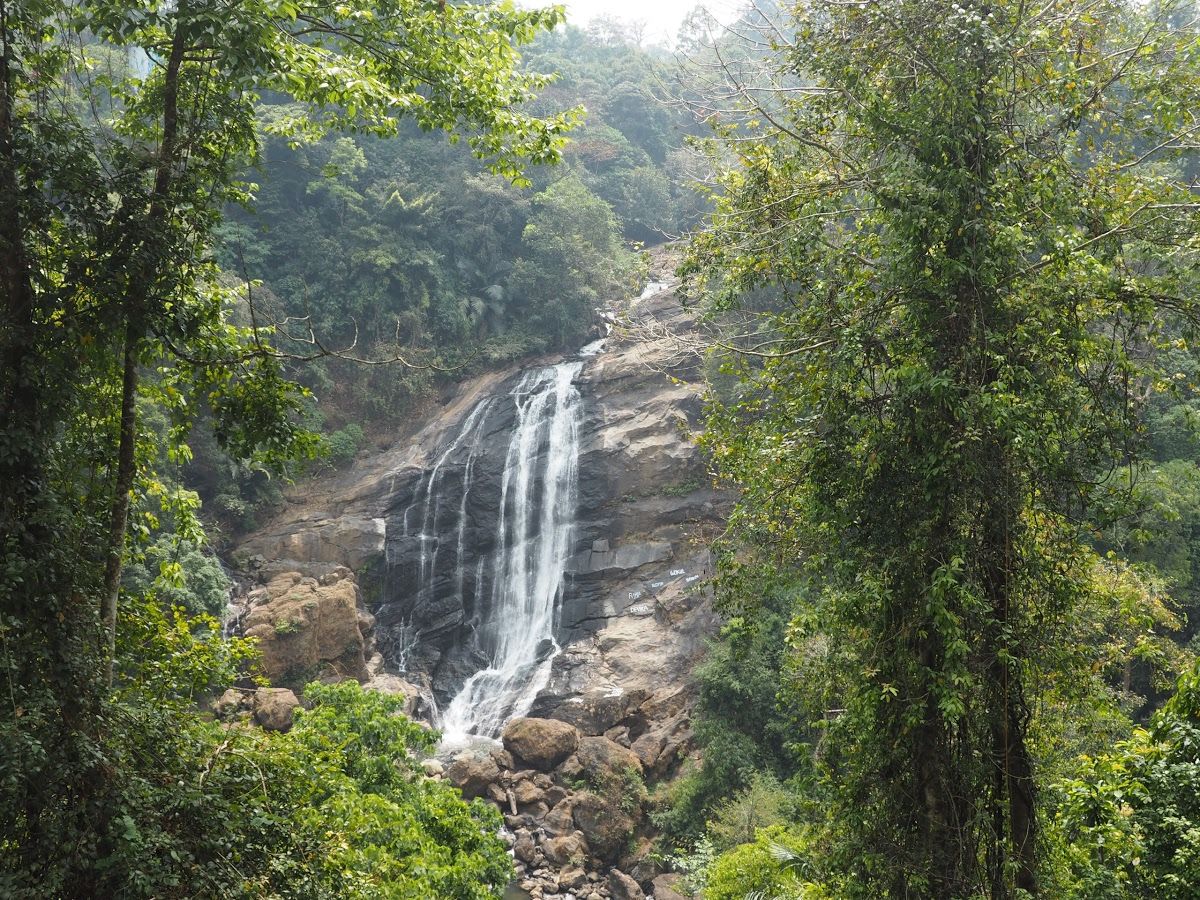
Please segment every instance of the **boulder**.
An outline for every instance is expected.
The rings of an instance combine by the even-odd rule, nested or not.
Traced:
[[[593,785],[606,790],[611,786],[615,789],[623,786],[628,778],[642,775],[642,763],[636,753],[604,737],[585,737],[580,739],[578,747],[575,753],[586,779]]]
[[[571,833],[575,828],[573,812],[575,802],[569,797],[560,801],[544,818],[542,826],[546,834],[553,836],[559,836]]]
[[[403,697],[404,703],[402,710],[406,716],[413,718],[421,695],[420,689],[400,676],[380,671],[363,684],[364,688],[393,696]]]
[[[667,738],[659,755],[654,764],[653,771],[655,776],[661,778],[666,776],[677,763],[681,763],[688,755],[694,745],[694,736],[690,728],[677,729]]]
[[[577,755],[573,753],[560,764],[555,773],[556,778],[561,785],[571,785],[583,778],[584,771],[583,767]]]
[[[325,585],[294,572],[283,573],[272,579],[243,620],[244,635],[258,641],[264,671],[273,682],[298,686],[321,675],[351,677],[364,682],[367,677],[363,637],[359,627],[358,588],[348,570],[338,569],[336,579],[327,576]]]
[[[586,792],[575,796],[572,812],[575,825],[584,836],[594,855],[604,862],[615,863],[629,843],[636,824],[632,817],[622,808],[619,802],[612,802],[596,794]]]
[[[287,731],[292,727],[294,711],[300,704],[298,699],[292,690],[284,688],[260,688],[255,692],[253,700],[253,713],[255,721],[265,730],[278,731]]]
[[[552,769],[573,752],[578,744],[579,736],[575,727],[566,723],[551,719],[517,718],[505,725],[502,737],[504,747],[518,759],[544,772]]]
[[[654,768],[660,756],[667,739],[657,731],[648,731],[635,740],[632,744],[630,749],[637,755],[644,769],[649,770]]]
[[[570,867],[559,873],[558,880],[558,886],[560,891],[575,891],[587,884],[587,875],[584,869],[580,867]]]
[[[630,848],[628,857],[619,867],[630,875],[635,881],[644,886],[652,883],[653,879],[665,871],[661,863],[661,857],[655,853],[654,840],[648,837],[642,837],[635,847]]]
[[[521,829],[516,834],[516,838],[513,848],[514,856],[519,860],[528,864],[533,864],[535,857],[536,846],[530,834],[527,830]]]
[[[468,753],[457,756],[446,769],[445,774],[449,781],[461,790],[464,796],[469,799],[484,796],[489,788],[500,776],[499,768],[490,756],[476,756]]]
[[[545,799],[545,792],[540,789],[530,780],[521,780],[514,785],[513,790],[513,795],[517,804],[524,806],[540,802]]]
[[[630,747],[631,743],[629,728],[624,725],[619,725],[611,728],[604,732],[604,737],[624,747]]]
[[[609,890],[613,900],[645,900],[645,895],[641,888],[635,880],[618,869],[612,869],[609,874],[608,881]]]
[[[520,807],[521,814],[528,820],[535,822],[539,822],[545,819],[549,812],[549,807],[543,802],[539,801],[527,806]]]
[[[213,710],[217,717],[223,719],[234,716],[246,706],[248,699],[244,691],[231,688],[225,691],[212,705]]]
[[[499,767],[503,769],[511,770],[516,768],[516,764],[511,753],[501,748],[494,748],[490,754]]]
[[[680,887],[681,876],[673,873],[656,876],[652,882],[652,890],[655,900],[687,900]]]
[[[586,848],[584,843],[575,833],[558,837],[549,838],[542,843],[542,849],[547,860],[552,864],[561,868],[581,864],[586,856]]]

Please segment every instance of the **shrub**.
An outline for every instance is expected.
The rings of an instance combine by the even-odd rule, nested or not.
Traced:
[[[342,467],[352,462],[363,440],[364,434],[362,429],[358,424],[351,423],[340,429],[328,435],[329,462],[336,467]]]
[[[820,886],[807,880],[806,840],[780,826],[760,830],[754,842],[739,845],[717,857],[710,866],[704,895],[705,900],[748,900],[751,896],[763,900],[817,900],[831,896]]]

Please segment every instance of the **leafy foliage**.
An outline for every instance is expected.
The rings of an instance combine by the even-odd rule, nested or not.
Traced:
[[[804,879],[805,857],[812,849],[802,835],[790,834],[782,827],[764,828],[753,838],[717,858],[710,869],[703,896],[708,900],[818,900],[831,896],[822,887]]]
[[[433,736],[399,714],[400,701],[350,684],[310,686],[305,695],[314,709],[300,712],[293,730],[281,736],[242,726],[227,728],[203,720],[178,703],[131,689],[105,707],[111,726],[103,748],[117,773],[104,787],[103,815],[73,830],[80,845],[51,852],[39,860],[22,859],[17,845],[0,844],[0,886],[9,894],[27,897],[80,895],[78,884],[87,883],[90,896],[164,897],[392,898],[496,899],[511,874],[511,863],[497,833],[500,823],[495,809],[479,802],[467,804],[453,787],[421,777],[417,758],[432,747]],[[222,673],[194,649],[175,647],[213,679]],[[184,683],[175,671],[138,682],[140,689]],[[5,748],[13,751],[20,733],[5,729]],[[4,778],[14,777],[10,763],[19,756],[6,756]]]
[[[741,383],[715,403],[707,442],[719,469],[744,490],[734,523],[733,573],[761,568],[803,577],[788,637],[800,679],[787,700],[827,734],[812,757],[826,808],[830,874],[849,896],[1006,897],[1053,889],[1039,859],[1040,792],[1056,762],[1040,718],[1065,708],[1050,697],[1079,697],[1098,680],[1096,657],[1178,666],[1161,634],[1178,623],[1152,579],[1096,560],[1093,536],[1130,509],[1128,483],[1112,473],[1140,452],[1137,385],[1158,383],[1157,350],[1187,345],[1193,313],[1194,204],[1184,123],[1197,91],[1195,31],[1171,18],[1177,5],[1055,3],[1035,11],[1018,2],[944,4],[898,0],[885,3],[804,2],[779,24],[766,11],[746,20],[773,54],[755,81],[725,67],[744,107],[720,124],[714,156],[729,160],[711,229],[694,244],[687,270],[718,311],[740,309],[743,296],[768,303],[741,309],[755,325],[726,364]],[[1080,620],[1097,628],[1082,647],[1061,641]]]
[[[707,660],[694,672],[701,691],[696,731],[703,754],[701,767],[674,784],[661,809],[655,813],[655,821],[672,847],[690,844],[703,832],[710,815],[724,801],[752,785],[760,772],[772,779],[787,779],[797,774],[801,764],[792,748],[803,733],[803,722],[796,722],[780,704],[780,695],[786,676],[786,628],[792,605],[791,584],[783,579],[754,580],[754,593],[759,603],[730,617],[711,646]],[[727,613],[739,611],[726,606]]]
[[[320,442],[304,415],[312,397],[290,377],[275,329],[257,316],[252,291],[223,277],[209,251],[226,205],[249,198],[239,174],[271,135],[308,142],[335,128],[393,136],[403,120],[465,140],[487,169],[520,180],[525,164],[557,161],[574,112],[533,115],[524,109],[548,78],[518,71],[517,47],[560,22],[561,11],[409,0],[337,4],[252,0],[247,3],[0,0],[0,484],[0,684],[0,893],[29,897],[366,896],[494,897],[509,869],[491,817],[417,777],[412,755],[428,743],[384,701],[317,687],[318,711],[283,739],[221,728],[188,710],[214,685],[228,683],[249,648],[221,640],[218,622],[171,606],[215,607],[221,580],[200,553],[195,494],[179,486],[178,469],[193,459],[185,438],[199,420],[249,483],[315,454]],[[352,144],[335,142],[329,165],[352,174],[362,166]],[[121,577],[132,544],[142,559]],[[348,720],[371,737],[350,742]],[[175,534],[171,546],[155,537],[160,529]]]
[[[1153,716],[1147,729],[1140,728],[1113,749],[1082,760],[1078,776],[1053,785],[1055,848],[1068,872],[1063,896],[1098,898],[1184,898],[1193,895],[1200,876],[1200,666],[1180,677],[1175,695]]]
[[[205,554],[191,541],[178,541],[169,535],[161,534],[126,566],[124,574],[125,590],[132,595],[153,593],[159,602],[168,606],[179,606],[192,615],[205,614],[218,617],[224,612],[231,584],[220,563],[214,556]]]

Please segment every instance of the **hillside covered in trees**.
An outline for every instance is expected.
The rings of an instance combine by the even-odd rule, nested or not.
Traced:
[[[758,5],[735,35],[709,46],[705,69],[725,108],[713,153],[724,186],[708,229],[692,243],[685,271],[720,333],[707,442],[716,471],[743,491],[725,540],[718,594],[727,623],[700,677],[704,763],[664,802],[660,823],[686,852],[679,862],[703,897],[1192,897],[1200,886],[1197,669],[1195,352],[1197,12],[1193,3],[814,2]]]
[[[423,416],[461,380],[574,351],[601,332],[608,300],[636,295],[647,272],[643,246],[681,238],[683,292],[706,337],[675,336],[709,386],[702,442],[714,480],[741,498],[714,550],[718,630],[694,679],[698,707],[685,728],[696,754],[679,778],[648,793],[632,763],[599,787],[576,776],[571,792],[625,791],[633,808],[651,807],[659,846],[641,877],[566,888],[557,896],[749,898],[1193,898],[1200,889],[1200,368],[1197,354],[1200,13],[1192,0],[868,0],[759,0],[727,29],[696,16],[672,55],[613,26],[565,27],[561,10],[438,0],[0,1],[0,896],[499,899],[514,875],[503,814],[429,773],[438,737],[404,715],[404,701],[345,681],[308,684],[290,731],[218,722],[207,710],[225,687],[262,681],[254,642],[225,632],[229,577],[212,549],[270,518],[288,481],[321,478]],[[606,835],[618,859],[635,835]],[[690,475],[665,491],[706,490]]]

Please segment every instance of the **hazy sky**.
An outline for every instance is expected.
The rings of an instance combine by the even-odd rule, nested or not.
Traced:
[[[611,16],[630,21],[642,21],[646,23],[646,41],[653,43],[672,43],[683,18],[697,5],[704,5],[720,17],[740,7],[740,0],[544,0],[522,0],[524,6],[549,5],[552,1],[566,5],[569,23],[584,28],[590,20],[598,16]]]

